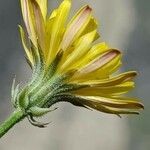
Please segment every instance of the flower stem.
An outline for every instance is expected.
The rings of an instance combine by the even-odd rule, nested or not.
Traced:
[[[23,119],[25,118],[25,116],[22,111],[23,110],[18,109],[14,111],[7,120],[3,122],[0,126],[0,138],[8,132],[12,127]]]

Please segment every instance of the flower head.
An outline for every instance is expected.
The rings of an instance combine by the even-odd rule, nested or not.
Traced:
[[[26,54],[28,62],[33,70],[32,81],[24,88],[20,92],[16,92],[18,88],[14,89],[13,96],[15,100],[15,107],[21,107],[28,115],[32,124],[37,125],[32,117],[41,116],[51,111],[49,107],[58,102],[65,101],[77,106],[94,109],[102,112],[119,115],[122,114],[138,114],[143,105],[135,99],[122,96],[134,87],[133,79],[136,75],[136,71],[131,71],[116,75],[111,75],[117,71],[121,64],[121,52],[118,50],[110,47],[104,42],[94,44],[99,37],[97,29],[98,24],[92,14],[92,10],[88,5],[81,8],[69,22],[67,20],[71,5],[71,0],[64,0],[57,9],[55,9],[49,16],[47,10],[47,0],[21,0],[21,8],[26,29],[25,32],[20,25],[20,32],[22,41]]]

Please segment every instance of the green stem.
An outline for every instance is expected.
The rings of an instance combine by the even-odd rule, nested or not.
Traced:
[[[0,125],[0,138],[8,132],[12,127],[23,119],[25,118],[25,116],[21,110],[19,109],[18,109],[12,113],[9,118]]]

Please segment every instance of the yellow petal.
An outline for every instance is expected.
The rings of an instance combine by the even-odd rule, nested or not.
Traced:
[[[138,110],[144,108],[143,105],[136,100],[130,100],[130,98],[124,98],[124,100],[121,99],[123,98],[118,97],[117,99],[113,98],[105,97],[101,97],[85,96],[79,96],[79,100],[78,101],[84,105],[99,111],[112,114],[139,114]]]
[[[100,56],[100,58],[96,60],[95,60],[91,63],[81,70],[80,69],[80,73],[86,74],[94,71],[98,69],[100,69],[108,63],[115,58],[120,54],[120,52],[116,50],[111,50],[111,51],[106,53],[102,56]]]
[[[85,98],[84,99],[92,101],[96,103],[100,103],[99,104],[111,107],[119,108],[130,109],[139,109],[143,108],[143,106],[140,102],[139,103],[137,99],[130,98],[120,97],[115,98],[111,97],[105,97],[89,96],[81,96],[81,98]]]
[[[69,0],[64,0],[60,6],[57,11],[57,14],[53,24],[51,33],[50,46],[48,55],[47,64],[51,64],[50,63],[54,58],[59,50],[59,48],[58,50],[60,42],[62,39],[60,38],[62,38],[64,30],[65,23],[67,19],[68,15],[71,5],[71,1]]]
[[[121,83],[128,82],[126,81],[130,81],[138,74],[134,71],[128,71],[130,72],[126,72],[115,76],[108,79],[96,80],[91,80],[83,82],[82,81],[82,86],[83,84],[86,85],[92,85],[104,87],[108,86],[117,85]]]
[[[77,13],[73,18],[68,25],[65,33],[60,47],[62,48],[60,49],[66,50],[80,35],[81,37],[81,34],[86,27],[89,22],[91,17],[91,13],[92,9],[88,6],[83,7],[81,10],[80,9]],[[91,29],[90,33],[92,31]]]
[[[84,35],[92,31],[97,29],[98,27],[98,23],[94,17],[92,16],[90,19],[90,20],[83,31],[83,33],[82,31],[80,36]],[[97,40],[100,36],[98,32],[96,36],[95,35],[95,40]]]
[[[96,105],[92,103],[89,103],[88,106],[98,111],[104,112],[102,113],[114,114],[120,117],[121,118],[120,114],[137,114],[138,116],[139,112],[138,110],[127,109],[117,108],[111,107],[100,105]]]
[[[92,73],[92,74],[94,78],[95,73],[94,75],[93,72],[94,72],[98,70],[103,71],[110,71],[106,68],[109,66],[115,65],[114,64],[113,59],[114,61],[116,57],[117,59],[119,55],[120,57],[120,52],[117,50],[113,49],[111,50],[110,50],[102,55],[101,55],[97,58],[95,59],[91,62],[81,69],[80,69],[76,75],[78,77],[83,76],[81,75],[85,75],[91,73]]]
[[[26,53],[27,57],[33,67],[34,64],[33,57],[31,52],[27,46],[26,43],[25,34],[23,29],[19,24],[19,29],[22,42],[24,49]]]
[[[84,57],[84,56],[88,51],[89,50],[94,39],[97,31],[95,30],[81,37],[77,43],[76,44],[74,48],[74,50],[68,57],[66,61],[64,60],[62,60],[63,64],[61,65],[60,70],[64,72],[67,70],[73,69],[76,68],[76,62],[80,63],[79,62],[83,59],[81,58]]]
[[[113,74],[116,70],[117,71],[121,65],[122,64],[120,58],[121,60],[121,55],[118,55],[117,57],[112,60],[112,61],[105,65],[101,68],[97,70],[92,73],[87,74],[85,79],[86,81],[88,80],[92,80],[99,79],[97,80],[104,79],[108,79],[112,73]]]
[[[47,12],[47,0],[36,0],[38,3],[40,7],[44,20],[46,20]]]
[[[43,16],[39,5],[36,0],[31,0],[31,3],[33,11],[34,21],[35,25],[35,29],[37,37],[38,43],[43,51],[44,55],[45,53],[45,43],[46,45],[45,40],[46,42],[45,37],[45,25]]]
[[[134,82],[127,82],[117,85],[105,87],[94,86],[93,84],[93,86],[89,86],[89,87],[78,90],[73,92],[74,93],[79,95],[94,96],[110,95],[118,95],[126,93],[130,90],[134,88]]]
[[[46,35],[46,44],[45,48],[46,46],[45,51],[45,57],[46,55],[45,59],[46,57],[46,61],[47,63],[47,58],[49,50],[50,44],[49,45],[50,42],[52,30],[53,25],[57,14],[57,9],[55,9],[50,15],[46,22],[46,32],[45,30],[46,34],[45,37]]]
[[[56,17],[58,12],[58,9],[54,9],[50,15],[48,19],[51,19]]]
[[[37,41],[36,34],[34,26],[34,19],[33,12],[31,4],[31,0],[21,0],[21,5],[22,13],[26,28],[27,28],[27,30],[29,37],[35,46],[37,46]]]
[[[99,43],[93,46],[88,53],[87,56],[84,57],[88,57],[85,59],[91,59],[92,60],[96,58],[97,57],[110,49],[108,45],[104,42],[100,43]]]
[[[107,44],[103,42],[98,44],[97,44],[92,47],[88,52],[89,53],[85,54],[84,59],[83,59],[78,62],[77,63],[75,67],[77,67],[79,69],[83,67],[87,64],[93,60],[97,57],[109,50],[110,50],[108,46],[109,45],[105,45]]]

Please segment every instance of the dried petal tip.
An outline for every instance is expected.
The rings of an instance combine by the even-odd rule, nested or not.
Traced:
[[[145,107],[144,106],[142,103],[138,102],[139,108],[139,109],[143,109],[143,111]]]
[[[112,49],[113,52],[117,54],[121,54],[121,51],[117,49]]]
[[[92,8],[88,5],[87,5],[85,10],[88,11],[92,11]]]

